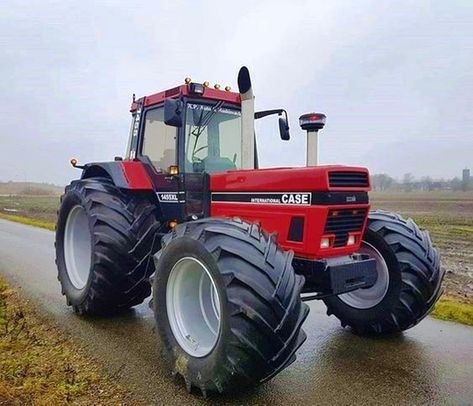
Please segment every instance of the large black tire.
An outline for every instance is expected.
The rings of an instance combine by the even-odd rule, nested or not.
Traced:
[[[68,304],[79,314],[109,315],[141,303],[151,292],[149,277],[154,271],[154,263],[151,256],[160,248],[160,241],[155,235],[159,227],[158,207],[149,200],[148,196],[128,193],[116,187],[108,178],[92,178],[81,180],[76,180],[66,187],[58,214],[56,233],[56,262],[58,269],[58,277]],[[87,220],[83,232],[86,238],[90,238],[90,267],[84,279],[85,286],[73,283],[67,269],[64,250],[65,244],[65,230],[69,215],[74,207],[85,214]]]
[[[184,379],[189,392],[193,386],[199,388],[205,396],[208,392],[223,392],[234,391],[244,387],[255,386],[271,378],[292,363],[295,359],[295,352],[307,338],[301,327],[309,311],[308,306],[301,301],[300,294],[304,279],[294,273],[292,265],[293,252],[283,252],[272,237],[263,232],[257,224],[249,224],[238,219],[205,219],[178,225],[172,234],[163,237],[163,249],[155,255],[156,271],[153,287],[153,308],[165,355],[174,374],[180,374]],[[167,287],[173,267],[181,258],[193,257],[205,264],[214,279],[220,303],[220,328],[215,345],[209,354],[201,357],[192,356],[179,344],[170,325],[167,302]]]
[[[433,246],[428,232],[420,229],[411,219],[406,220],[397,214],[385,211],[374,211],[369,213],[369,219],[367,229],[362,240],[376,249],[383,258],[387,266],[389,274],[389,282],[386,294],[381,302],[370,308],[356,308],[349,305],[337,297],[329,297],[324,300],[327,306],[327,314],[332,314],[339,318],[343,327],[350,326],[356,333],[370,335],[379,335],[399,332],[411,328],[421,321],[430,311],[442,293],[441,284],[445,272],[441,267],[438,252]]]

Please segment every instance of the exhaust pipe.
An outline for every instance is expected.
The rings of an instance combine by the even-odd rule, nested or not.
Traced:
[[[242,169],[255,169],[255,141],[254,118],[255,111],[254,102],[254,97],[252,89],[250,75],[248,70],[244,65],[240,70],[238,76],[238,84],[241,101],[241,149],[242,153],[241,160]]]
[[[299,119],[299,123],[302,129],[307,131],[306,154],[306,166],[315,166],[319,165],[319,136],[318,131],[324,127],[326,122],[326,116],[321,113],[309,113],[302,115]]]

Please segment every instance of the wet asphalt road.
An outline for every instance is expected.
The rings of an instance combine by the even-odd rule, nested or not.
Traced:
[[[349,404],[417,405],[426,404],[473,404],[473,328],[428,318],[419,325],[400,336],[376,340],[358,337],[341,328],[334,317],[326,317],[323,303],[311,303],[311,312],[304,326],[308,339],[298,352],[298,360],[275,378],[257,389],[204,401],[199,394],[188,395],[182,382],[171,377],[160,354],[160,345],[153,331],[153,316],[146,303],[124,315],[110,319],[83,319],[76,316],[66,306],[57,282],[53,246],[54,234],[48,231],[0,220],[0,274],[19,287],[39,305],[39,309],[51,317],[82,343],[87,351],[143,401],[148,404],[176,405],[209,403],[290,405]]]

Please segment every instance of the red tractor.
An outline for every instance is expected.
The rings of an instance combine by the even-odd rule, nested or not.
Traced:
[[[318,166],[317,133],[325,124],[325,115],[313,113],[301,116],[300,124],[307,132],[307,167],[259,169],[254,128],[254,120],[273,114],[279,116],[280,137],[289,139],[287,113],[282,109],[255,112],[249,71],[243,66],[238,77],[239,93],[186,80],[185,84],[133,101],[131,132],[125,159],[79,165],[73,159],[72,164],[82,169],[81,178],[68,185],[61,200],[56,233],[56,258],[60,283],[68,304],[80,315],[109,315],[142,303],[152,293],[151,301],[163,350],[174,374],[181,374],[189,391],[195,386],[205,393],[227,391],[244,386],[254,386],[272,378],[295,360],[295,353],[307,337],[301,327],[309,311],[306,300],[322,299],[327,307],[327,314],[336,316],[356,333],[375,336],[403,331],[415,325],[427,315],[441,294],[443,271],[428,234],[411,221],[385,211],[370,212],[368,196],[370,182],[368,169],[348,166]]]

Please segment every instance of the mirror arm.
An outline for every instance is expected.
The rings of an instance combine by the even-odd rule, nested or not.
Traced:
[[[255,119],[259,119],[270,115],[276,114],[280,115],[283,113],[285,113],[287,120],[287,112],[283,109],[273,109],[271,110],[270,110],[255,112]]]

